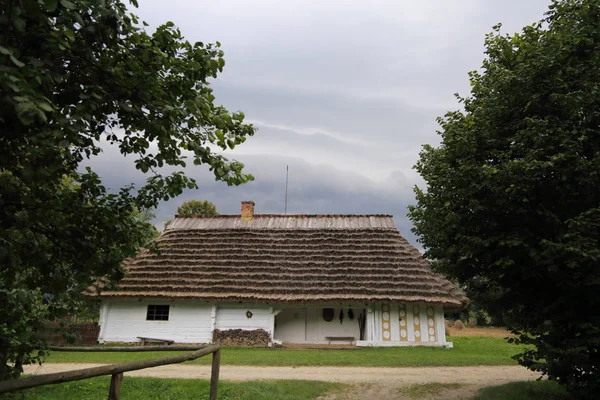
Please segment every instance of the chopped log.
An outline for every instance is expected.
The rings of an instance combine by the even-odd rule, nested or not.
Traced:
[[[9,392],[49,384],[54,384],[85,379],[105,375],[112,375],[130,371],[170,364],[178,363],[195,359],[209,354],[219,350],[220,346],[208,346],[208,347],[189,353],[174,356],[170,356],[110,365],[57,373],[34,376],[26,378],[9,380],[0,382],[0,393]]]
[[[268,347],[268,345],[271,340],[269,333],[262,329],[252,330],[235,329],[225,330],[221,330],[215,329],[213,332],[213,343],[223,346],[244,347]]]
[[[111,382],[109,391],[108,400],[120,400],[120,396],[123,378],[123,373],[119,373],[117,374],[113,374],[111,378]]]

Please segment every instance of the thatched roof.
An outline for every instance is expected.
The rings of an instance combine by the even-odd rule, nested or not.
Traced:
[[[283,302],[306,303],[391,301],[389,302],[426,302],[452,308],[463,308],[469,301],[458,288],[440,275],[431,272],[428,261],[397,231],[391,215],[255,215],[251,221],[244,221],[238,216],[176,218],[158,240],[159,255],[144,249],[133,259],[125,263],[126,276],[119,282],[119,290],[102,290],[100,296],[106,298],[143,298],[196,299],[204,301],[240,301],[278,303]],[[95,296],[95,288],[90,288],[86,294]]]

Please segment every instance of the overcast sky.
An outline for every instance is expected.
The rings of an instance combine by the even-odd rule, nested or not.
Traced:
[[[408,204],[414,203],[413,187],[423,183],[412,167],[417,162],[421,145],[439,143],[435,118],[460,107],[452,94],[468,95],[469,87],[467,73],[482,66],[484,36],[500,21],[504,32],[511,33],[541,19],[551,0],[478,0],[376,1],[222,0],[218,1],[160,0],[140,0],[140,9],[133,11],[153,27],[170,20],[177,24],[188,41],[221,42],[226,61],[225,70],[213,84],[218,103],[233,111],[241,110],[258,129],[257,134],[234,151],[232,157],[245,163],[246,171],[255,175],[256,181],[234,188],[215,181],[205,167],[189,167],[186,172],[198,180],[200,188],[161,205],[157,212],[157,227],[174,215],[179,204],[190,199],[209,199],[222,214],[239,214],[241,200],[255,200],[257,213],[282,213],[284,209],[285,169],[289,164],[289,191],[288,212],[313,214],[336,213],[366,214],[371,213],[393,214],[400,232],[413,244],[417,244],[406,215]],[[107,186],[116,187],[143,180],[128,161],[109,149],[100,162],[94,162],[94,169],[104,177]]]

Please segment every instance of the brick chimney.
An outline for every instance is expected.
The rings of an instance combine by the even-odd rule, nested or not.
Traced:
[[[253,219],[254,215],[254,207],[255,203],[252,201],[242,201],[241,204],[241,216],[242,220],[247,221],[249,221]]]

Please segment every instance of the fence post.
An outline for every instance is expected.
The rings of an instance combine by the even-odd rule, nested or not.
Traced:
[[[113,374],[111,378],[111,382],[109,391],[108,400],[120,400],[121,389],[122,385],[123,377],[123,373],[116,373],[118,374]]]
[[[218,390],[219,377],[220,365],[220,349],[218,349],[213,353],[212,360],[211,376],[210,383],[210,400],[217,400]]]

